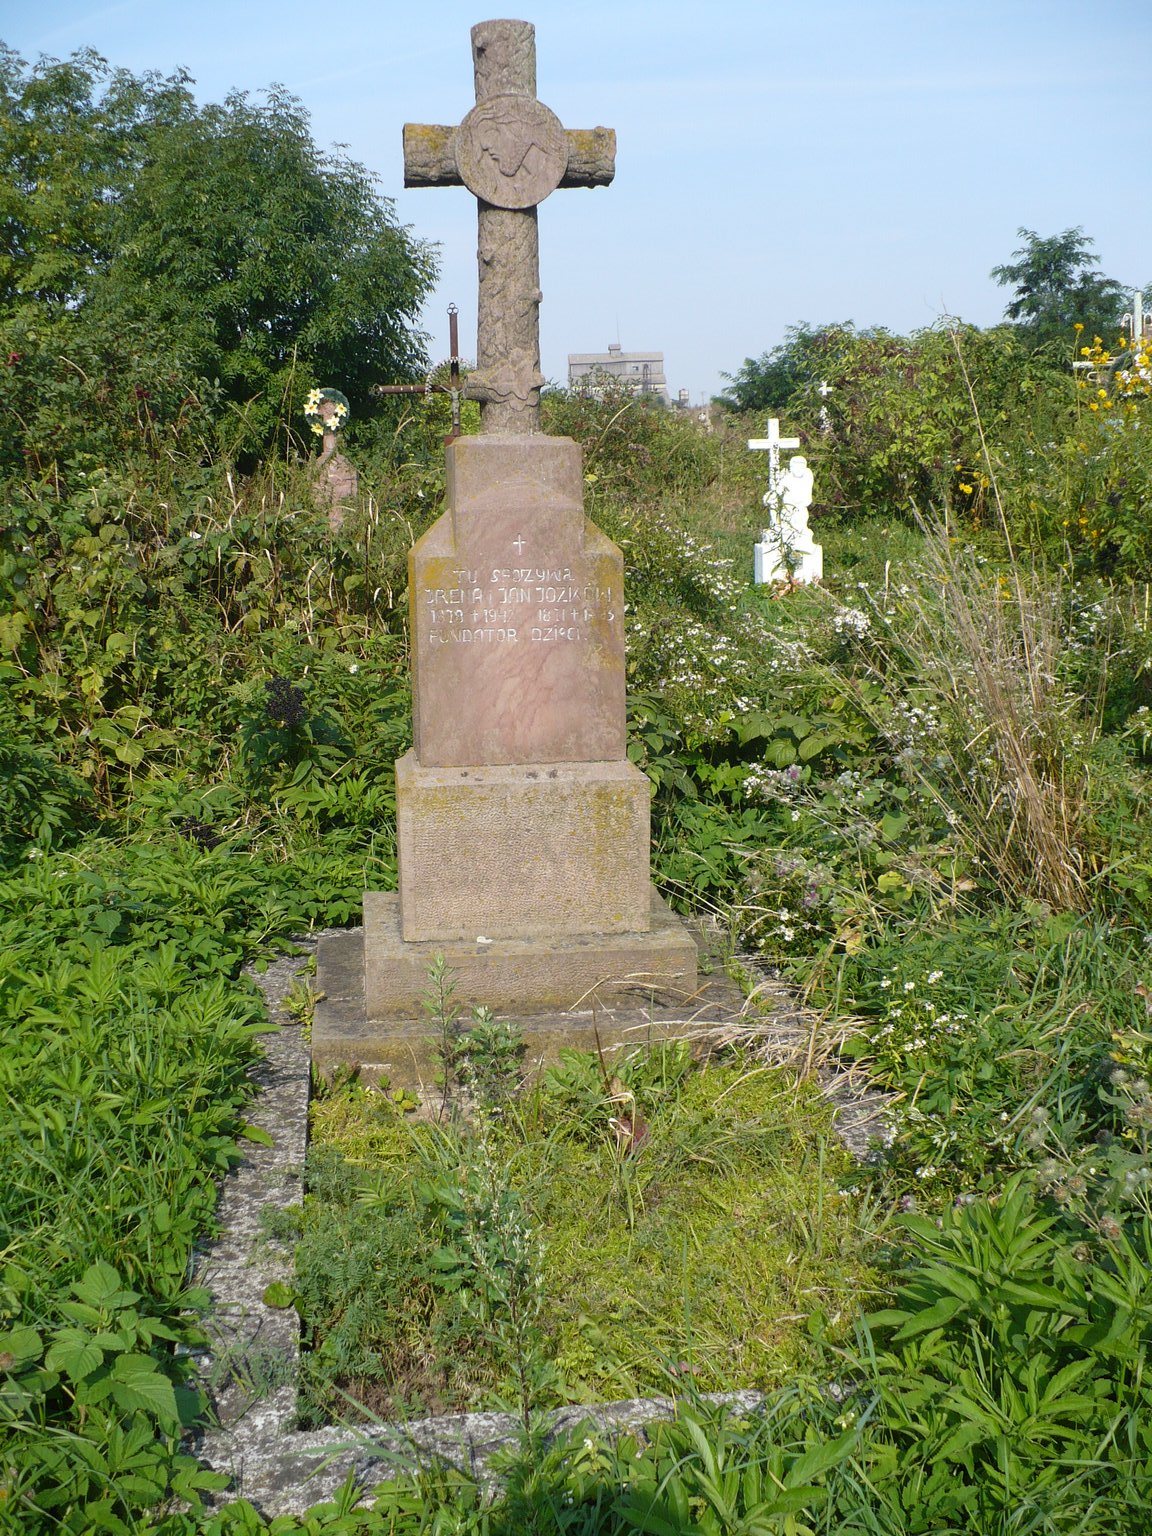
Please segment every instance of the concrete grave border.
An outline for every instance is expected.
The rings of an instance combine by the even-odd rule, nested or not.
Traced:
[[[189,1447],[206,1466],[230,1476],[232,1487],[209,1500],[215,1507],[245,1497],[266,1517],[299,1513],[336,1495],[350,1475],[365,1500],[380,1483],[438,1460],[486,1482],[489,1457],[519,1440],[523,1431],[515,1414],[479,1413],[431,1416],[400,1424],[304,1431],[293,1428],[300,1341],[296,1310],[267,1306],[262,1299],[269,1285],[292,1280],[292,1251],[266,1237],[260,1214],[269,1207],[287,1209],[302,1202],[311,1068],[307,1032],[283,1007],[303,968],[300,955],[274,960],[255,979],[280,1030],[265,1037],[265,1057],[253,1074],[258,1089],[250,1122],[268,1133],[272,1145],[243,1142],[241,1160],[222,1182],[218,1212],[219,1236],[195,1256],[192,1283],[209,1289],[214,1305],[206,1324],[210,1346],[198,1356],[199,1371],[218,1424],[199,1432]],[[545,1416],[550,1437],[559,1436],[587,1425],[608,1433],[638,1428],[675,1414],[675,1399],[661,1397],[566,1408]],[[846,1073],[820,1073],[823,1090],[836,1107],[836,1129],[856,1156],[864,1156],[872,1139],[883,1132],[885,1100],[856,1086]],[[806,1040],[809,1029],[782,983],[760,977],[758,1006],[773,1005],[783,1028]],[[748,1412],[762,1399],[757,1392],[739,1391],[705,1397]],[[300,952],[314,951],[319,935],[299,942]]]

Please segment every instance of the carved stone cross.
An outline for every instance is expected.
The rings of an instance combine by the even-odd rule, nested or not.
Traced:
[[[479,280],[477,368],[468,378],[464,394],[481,402],[482,432],[515,435],[539,432],[540,353],[538,308],[540,303],[537,207],[555,188],[607,186],[614,177],[615,133],[611,129],[565,130],[554,114],[536,98],[534,27],[529,22],[493,19],[471,29],[477,103],[458,127],[407,124],[404,128],[405,187],[464,185],[478,198],[478,254]]]

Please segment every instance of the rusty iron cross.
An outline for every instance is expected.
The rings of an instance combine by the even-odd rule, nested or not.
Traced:
[[[536,98],[535,30],[529,22],[493,19],[471,29],[477,103],[458,127],[406,124],[404,128],[405,187],[465,185],[477,197],[479,281],[477,367],[467,380],[464,394],[481,402],[482,432],[522,435],[539,431],[540,356],[539,339],[539,253],[537,207],[555,188],[606,186],[614,179],[615,131],[610,129],[566,130],[553,113]]]

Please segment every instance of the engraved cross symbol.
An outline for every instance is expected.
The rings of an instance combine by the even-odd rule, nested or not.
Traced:
[[[614,177],[615,133],[611,129],[565,130],[553,113],[537,99],[534,27],[525,21],[495,20],[477,24],[471,31],[477,103],[458,127],[406,124],[404,128],[405,187],[464,185],[478,198],[478,253],[479,281],[477,367],[466,382],[465,395],[481,402],[481,429],[486,433],[522,434],[539,432],[539,390],[545,381],[540,371],[538,306],[540,302],[537,207],[555,188],[607,186]]]
[[[512,541],[514,547],[517,549],[518,555],[522,554],[523,548],[526,542],[522,536],[518,536],[516,540]]]

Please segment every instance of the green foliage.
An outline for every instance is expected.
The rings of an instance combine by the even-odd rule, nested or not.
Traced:
[[[202,1408],[198,1394],[180,1385],[188,1365],[157,1351],[189,1339],[187,1327],[176,1328],[140,1309],[143,1295],[124,1286],[116,1268],[99,1260],[89,1265],[58,1309],[68,1321],[42,1335],[26,1325],[0,1333],[0,1463],[7,1510],[21,1512],[22,1529],[122,1530],[135,1508],[173,1496],[196,1501],[201,1491],[223,1487],[224,1478],[200,1470],[193,1456],[176,1453],[178,1437]]]
[[[422,338],[412,329],[436,271],[429,248],[402,229],[365,168],[341,155],[323,155],[312,143],[307,116],[299,102],[275,88],[259,107],[239,93],[175,122],[160,123],[149,136],[147,161],[123,193],[108,261],[91,288],[90,301],[97,316],[129,317],[170,338],[194,375],[219,380],[226,399],[243,407],[244,448],[267,442],[289,402],[305,393],[296,380],[338,379],[358,415],[374,411],[369,385],[413,378],[423,363]]]
[[[778,412],[803,406],[818,408],[823,397],[818,395],[820,383],[826,382],[827,360],[834,356],[843,336],[854,333],[855,329],[850,321],[815,327],[805,323],[786,328],[786,340],[757,359],[747,358],[735,374],[721,373],[730,386],[715,402],[737,412]]]
[[[82,779],[53,761],[45,752],[17,742],[0,744],[0,865],[71,842],[91,822],[93,807],[90,791]]]
[[[879,1394],[874,1435],[865,1457],[881,1503],[905,1530],[986,1533],[1024,1528],[1104,1532],[1113,1520],[1123,1529],[1148,1502],[1151,1468],[1146,1373],[1152,1321],[1148,1263],[1150,1230],[1145,1223],[1133,1240],[1074,1244],[1038,1206],[1025,1181],[1016,1176],[994,1201],[978,1201],[943,1216],[939,1222],[906,1217],[911,1247],[897,1283],[895,1305],[871,1317],[858,1362]]]
[[[83,294],[93,273],[109,249],[118,212],[109,193],[120,189],[145,162],[148,127],[192,116],[195,110],[187,75],[182,71],[165,78],[152,71],[136,79],[126,70],[112,70],[94,50],[83,50],[64,62],[45,58],[31,70],[11,49],[0,49],[0,131],[5,173],[0,185],[4,243],[0,255],[0,305],[36,301],[52,313]]]
[[[190,1498],[204,1483],[190,1458],[174,1458],[177,1435],[199,1405],[182,1387],[188,1368],[171,1351],[198,1338],[187,1309],[203,1301],[183,1289],[192,1247],[215,1207],[215,1178],[232,1164],[259,1014],[254,1000],[177,953],[175,946],[113,949],[64,929],[54,941],[33,906],[17,902],[18,917],[0,919],[5,948],[0,980],[0,1147],[8,1173],[0,1197],[0,1223],[8,1236],[0,1287],[0,1320],[9,1330],[7,1378],[0,1394],[0,1461],[9,1495],[25,1513],[24,1530],[119,1528],[113,1522],[173,1491]]]
[[[314,717],[306,707],[306,689],[279,675],[266,682],[258,707],[245,715],[240,728],[238,769],[242,780],[252,792],[265,791],[285,779],[295,788],[315,777],[332,775],[347,761],[348,749],[334,720],[323,714]]]
[[[384,752],[407,732],[408,700],[397,688],[403,657],[398,636],[407,530],[374,514],[334,541],[322,519],[306,507],[307,485],[302,476],[289,486],[306,504],[271,494],[267,483],[230,490],[223,478],[224,503],[197,482],[188,502],[177,507],[110,477],[95,477],[63,505],[43,491],[15,504],[11,522],[0,533],[0,592],[9,606],[0,619],[0,646],[6,654],[4,713],[31,747],[40,742],[88,781],[106,804],[141,774],[167,769],[226,769],[229,750],[243,755],[250,790],[262,792],[306,763],[330,773],[348,757],[348,747],[373,743]],[[291,727],[268,716],[267,682],[277,675],[308,691],[308,717]],[[203,737],[206,728],[223,740],[223,750]],[[293,596],[299,584],[307,596],[302,606]]]
[[[586,491],[592,516],[604,502],[652,504],[699,494],[719,474],[721,444],[700,431],[694,421],[681,418],[653,401],[622,388],[596,398],[572,392],[549,391],[543,401],[544,429],[553,434],[572,437],[583,446]]]
[[[369,385],[413,377],[424,367],[423,338],[413,327],[436,271],[430,249],[401,228],[363,166],[315,148],[301,104],[277,89],[260,106],[235,93],[223,105],[195,106],[187,75],[133,77],[89,51],[30,67],[6,49],[0,55],[0,144],[6,151],[0,183],[0,341],[15,428],[0,447],[0,472],[71,481],[125,453],[139,453],[167,473],[174,455],[198,463],[218,441],[233,454],[266,448],[314,383],[340,380],[362,418],[381,413]]]
[[[1130,297],[1121,284],[1092,270],[1100,264],[1092,249],[1094,242],[1084,235],[1082,227],[1068,229],[1048,238],[1022,227],[1016,232],[1023,243],[1013,254],[1015,261],[993,267],[990,275],[1001,285],[1013,287],[1014,294],[1006,309],[1007,318],[1017,324],[1035,348],[1053,342],[1068,349],[1073,339],[1073,326],[1078,321],[1090,334],[1110,334],[1118,328],[1126,300]]]

